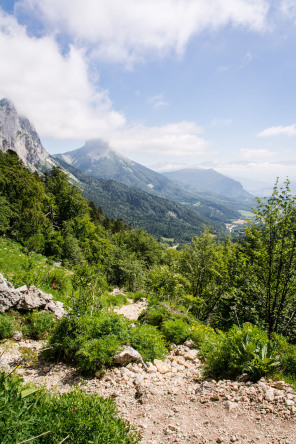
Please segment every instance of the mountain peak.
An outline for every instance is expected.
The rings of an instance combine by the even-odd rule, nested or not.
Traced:
[[[0,149],[4,152],[10,149],[16,152],[21,160],[28,166],[35,169],[35,165],[42,165],[50,163],[49,156],[48,154],[42,145],[39,137],[35,129],[28,119],[19,115],[14,105],[10,100],[4,98],[0,100]]]

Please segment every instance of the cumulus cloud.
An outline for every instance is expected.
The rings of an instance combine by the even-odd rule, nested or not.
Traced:
[[[134,152],[165,154],[177,156],[187,156],[201,154],[208,148],[209,142],[201,136],[202,129],[193,122],[181,122],[179,123],[170,124],[159,126],[150,127],[143,125],[137,125],[131,128],[122,130],[113,135],[110,141],[111,146],[121,152],[132,153]]]
[[[102,136],[107,136],[114,130],[124,125],[125,121],[124,116],[113,110],[107,91],[95,89],[89,78],[87,65],[83,51],[71,46],[67,56],[62,56],[53,38],[47,36],[40,38],[29,37],[24,27],[18,24],[15,18],[4,13],[0,10],[0,60],[2,60],[0,74],[0,97],[6,97],[14,102],[19,111],[31,119],[42,136],[47,136],[57,138],[86,138]]]
[[[63,34],[67,33],[70,38],[83,45],[92,45],[93,55],[108,61],[123,62],[130,65],[151,55],[162,56],[170,54],[182,55],[188,42],[193,36],[206,30],[215,30],[229,25],[234,26],[242,26],[253,31],[260,31],[266,28],[266,19],[269,8],[268,0],[213,0],[209,3],[202,0],[151,0],[147,1],[131,0],[27,0],[19,0],[16,4],[16,13],[24,11],[38,18],[44,26],[57,34]]]
[[[285,136],[295,136],[296,134],[296,124],[293,124],[289,126],[275,126],[268,128],[264,130],[257,135],[260,137],[268,137],[284,135]]]

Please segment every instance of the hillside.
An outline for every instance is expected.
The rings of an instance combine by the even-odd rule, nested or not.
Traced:
[[[68,165],[60,159],[57,159],[61,166],[68,171],[79,180],[79,183],[83,190],[84,197],[93,202],[97,207],[101,207],[105,215],[110,218],[117,219],[121,219],[135,227],[141,227],[158,238],[174,238],[176,242],[185,241],[189,241],[192,237],[201,233],[203,229],[204,225],[213,225],[220,234],[225,232],[224,226],[202,215],[190,208],[130,187],[109,179],[96,178],[83,173]]]
[[[106,143],[98,139],[86,142],[84,146],[78,149],[62,154],[55,155],[55,159],[59,159],[87,174],[97,178],[110,179],[136,189],[144,191],[149,194],[167,199],[171,201],[192,207],[196,211],[213,221],[227,222],[231,219],[239,217],[238,209],[246,209],[241,201],[236,201],[230,197],[215,194],[209,190],[200,193],[183,184],[171,180],[163,175],[122,156],[116,152]],[[68,168],[64,162],[63,167]]]
[[[188,185],[197,191],[212,192],[235,199],[241,199],[250,202],[253,196],[244,189],[240,182],[237,181],[219,173],[213,169],[190,169],[189,168],[163,173],[168,178]]]

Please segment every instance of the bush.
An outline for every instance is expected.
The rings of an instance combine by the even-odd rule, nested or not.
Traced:
[[[129,293],[128,296],[136,302],[143,298],[148,299],[149,297],[150,296],[145,293],[141,292],[137,292],[133,293]]]
[[[165,337],[168,341],[176,344],[180,344],[183,343],[190,337],[192,328],[185,322],[181,319],[170,319],[163,322],[161,329]]]
[[[35,339],[41,339],[47,336],[53,328],[56,322],[56,318],[54,314],[47,311],[42,311],[38,312],[37,310],[32,310],[34,311],[28,313],[24,318],[24,324],[22,327],[22,331],[24,335],[30,338]]]
[[[196,346],[200,348],[203,354],[207,354],[211,350],[213,346],[216,346],[217,342],[223,337],[222,333],[217,334],[214,329],[209,326],[199,322],[192,325],[191,335],[191,339],[195,342]]]
[[[148,307],[149,308],[140,314],[139,321],[142,323],[150,323],[148,324],[161,327],[162,323],[169,319],[172,320],[180,319],[189,325],[193,325],[196,321],[195,317],[189,314],[182,311],[182,307],[179,306],[175,308],[163,302],[161,303],[157,303]]]
[[[167,351],[163,337],[161,333],[153,325],[140,325],[134,328],[131,333],[131,344],[142,356],[144,361],[152,361],[155,359],[162,359],[166,355]]]
[[[161,326],[162,322],[170,317],[170,313],[169,313],[168,309],[163,306],[159,305],[154,306],[148,308],[148,309],[141,313],[139,317],[139,321],[143,323],[147,323],[151,325],[157,326]]]
[[[76,389],[71,392],[59,395],[52,395],[48,391],[37,389],[33,387],[24,387],[20,378],[15,375],[2,372],[0,376],[0,434],[2,444],[18,443],[30,439],[48,431],[50,432],[38,438],[38,443],[55,444],[67,438],[66,443],[79,444],[91,443],[102,444],[138,444],[141,437],[130,424],[119,417],[117,407],[112,399],[105,399],[95,394],[88,394],[80,389]]]
[[[287,375],[294,377],[296,376],[296,346],[288,343],[286,339],[282,336],[274,333],[272,339],[274,343],[275,351],[278,355],[280,360],[280,370]]]
[[[63,361],[74,363],[85,372],[93,372],[105,365],[110,365],[114,354],[129,340],[130,334],[130,330],[129,321],[123,317],[112,313],[96,312],[92,317],[87,314],[80,317],[72,315],[64,318],[60,321],[52,333],[49,339],[49,349],[44,352],[44,355],[52,359],[65,360]]]
[[[247,371],[253,380],[257,380],[264,375],[272,374],[279,363],[278,357],[272,343],[270,343],[267,333],[259,328],[247,323],[241,328],[234,326],[225,334],[220,333],[216,337],[216,342],[211,344],[211,349],[207,349],[206,353],[207,361],[205,370],[208,375],[216,377],[233,378]]]
[[[12,337],[15,331],[15,328],[13,320],[9,316],[5,314],[1,314],[0,317],[0,339],[7,339]]]

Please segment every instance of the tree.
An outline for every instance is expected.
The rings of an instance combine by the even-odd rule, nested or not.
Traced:
[[[181,253],[180,262],[180,268],[183,275],[187,278],[190,283],[190,287],[192,308],[191,311],[202,320],[208,320],[213,318],[220,309],[222,302],[231,295],[235,269],[234,265],[236,254],[236,246],[228,239],[221,243],[211,233],[208,227],[204,232],[201,237],[195,237],[191,242]]]
[[[285,333],[295,321],[296,307],[296,207],[296,196],[291,195],[288,178],[283,187],[279,187],[277,179],[270,199],[257,199],[258,204],[254,210],[255,221],[246,228],[246,238],[242,250],[246,258],[246,264],[251,270],[252,279],[256,281],[257,287],[254,302],[260,312],[270,337],[273,332]]]

